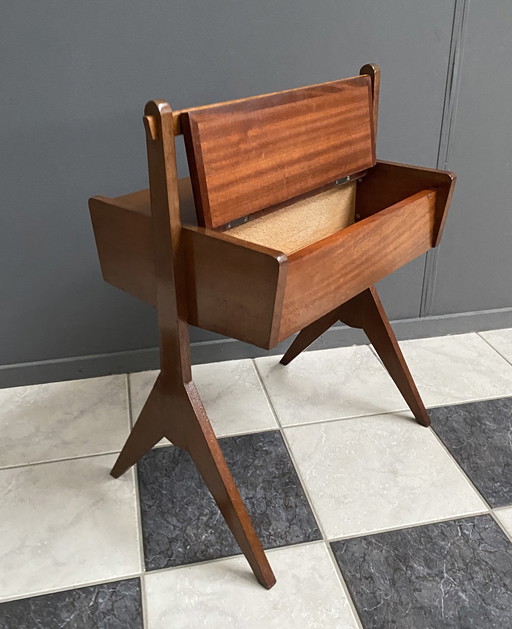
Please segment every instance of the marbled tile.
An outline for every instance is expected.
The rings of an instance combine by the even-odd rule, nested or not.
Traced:
[[[432,432],[419,425],[404,415],[389,414],[364,418],[356,418],[284,429],[290,448],[324,531],[329,539],[485,511],[486,507]]]
[[[18,597],[128,576],[140,572],[140,558],[138,538],[134,475],[131,471],[116,481],[108,474],[115,460],[115,454],[94,457],[0,470],[0,599]]]
[[[512,537],[512,507],[508,507],[510,508],[501,509],[494,512],[494,513],[498,518],[501,523],[510,536]]]
[[[101,628],[116,629],[143,629],[140,582],[138,578],[55,593],[0,604],[0,628],[5,629],[95,629]]]
[[[138,463],[141,511],[146,566],[149,570],[207,560],[239,553],[239,548],[188,454],[174,446],[152,450]],[[220,444],[229,466],[264,547],[269,548],[319,539],[319,531],[281,436],[277,431],[267,432],[221,439]]]
[[[289,548],[269,552],[268,557],[277,578],[277,584],[269,591],[261,587],[250,573],[245,560],[239,557],[217,562],[176,569],[147,575],[145,579],[148,629],[204,627],[215,629],[294,629],[298,628],[319,629],[355,629],[357,625],[331,560],[323,543]]]
[[[512,363],[512,328],[504,329],[480,332],[479,335],[482,337],[492,346],[505,358]]]
[[[120,449],[129,432],[126,377],[121,375],[4,389],[0,389],[0,427],[2,437],[0,441],[0,467],[26,464],[110,452]]]
[[[430,414],[435,432],[439,435],[457,461],[483,496],[493,508],[512,504],[512,397],[453,406],[431,409]]]
[[[459,628],[470,629],[504,628],[512,626],[512,545],[491,517],[485,516],[438,523],[425,526],[336,542],[332,543],[332,547],[355,603],[365,629],[390,627],[408,629]]]
[[[404,341],[400,345],[424,402],[428,406],[433,406],[512,395],[512,366],[475,333]]]
[[[261,431],[276,428],[276,422],[253,363],[251,360],[236,360],[192,366],[193,378],[210,420],[217,435],[222,436]],[[130,375],[132,409],[133,419],[135,421],[148,396],[158,372],[152,371]]]
[[[368,415],[403,409],[407,406],[395,385],[379,361],[367,346],[360,346],[304,352],[287,366],[281,365],[278,357],[273,356],[255,359],[256,364],[281,424],[287,426],[301,423]]]

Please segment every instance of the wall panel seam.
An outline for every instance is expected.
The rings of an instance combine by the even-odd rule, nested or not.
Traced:
[[[461,73],[464,49],[464,44],[467,28],[470,0],[455,0],[451,39],[441,126],[436,167],[444,170],[448,169],[454,127],[456,118],[461,77]],[[420,317],[430,316],[433,312],[439,254],[439,247],[427,251],[425,263],[419,314]]]

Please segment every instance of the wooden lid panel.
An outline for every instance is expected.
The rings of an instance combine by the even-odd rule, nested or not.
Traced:
[[[371,80],[367,75],[250,99],[182,112],[181,117],[199,222],[207,227],[216,228],[234,220],[293,198],[327,184],[339,178],[367,169],[375,164],[375,155],[372,123]]]

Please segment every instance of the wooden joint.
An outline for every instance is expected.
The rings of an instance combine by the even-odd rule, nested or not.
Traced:
[[[149,138],[154,141],[158,139],[158,129],[155,117],[151,115],[145,115],[143,118],[144,125],[146,132]]]
[[[373,109],[373,136],[374,150],[375,146],[377,133],[378,119],[379,96],[380,90],[380,69],[378,65],[374,63],[369,63],[361,67],[360,71],[360,75],[368,75],[371,80],[372,99]]]

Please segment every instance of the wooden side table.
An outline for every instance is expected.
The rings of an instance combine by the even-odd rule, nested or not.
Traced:
[[[192,379],[189,346],[189,324],[269,349],[298,332],[281,362],[287,364],[338,320],[364,330],[419,423],[428,427],[430,421],[373,284],[439,243],[455,181],[453,173],[375,160],[375,152],[380,74],[377,65],[365,65],[357,77],[176,112],[164,101],[149,101],[144,111],[150,188],[115,198],[95,197],[90,200],[90,209],[104,280],[157,307],[160,336],[160,374],[111,473],[118,478],[163,437],[189,452],[260,583],[269,589],[276,581],[219,446]],[[184,134],[191,179],[177,179],[175,137]]]

